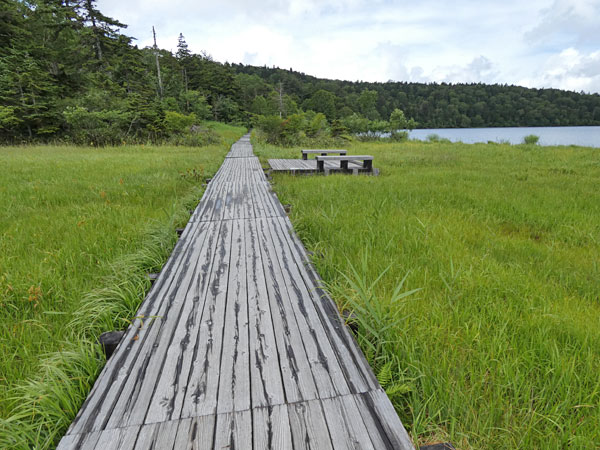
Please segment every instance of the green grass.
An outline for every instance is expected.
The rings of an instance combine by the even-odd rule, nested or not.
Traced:
[[[314,263],[341,308],[355,310],[360,344],[415,440],[421,443],[450,439],[460,449],[539,448],[600,448],[600,149],[581,148],[408,142],[400,144],[354,143],[348,145],[349,154],[372,154],[380,177],[331,176],[327,177],[274,176],[275,188],[282,202],[292,204],[291,219],[306,246],[315,253]],[[258,145],[254,148],[263,161],[268,157],[299,157],[300,150]]]
[[[0,147],[0,309],[0,448],[50,447],[74,416],[103,363],[94,339],[103,331],[127,326],[149,286],[145,272],[160,269],[176,240],[175,227],[184,225],[202,193],[201,183],[217,170],[231,144],[244,133],[244,129],[218,124],[213,127],[224,139],[221,144],[198,148],[180,147],[129,146],[107,148],[55,147]]]

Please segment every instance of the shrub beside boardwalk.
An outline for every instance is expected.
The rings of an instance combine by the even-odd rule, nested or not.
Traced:
[[[450,440],[459,448],[597,448],[600,444],[600,305],[598,301],[600,248],[600,150],[585,148],[407,142],[400,144],[359,143],[346,145],[349,154],[372,154],[381,172],[380,177],[340,176],[318,177],[275,175],[275,189],[283,204],[291,204],[291,218],[306,247],[314,252],[315,265],[342,308],[353,306],[363,349],[399,410],[404,424],[422,441]],[[263,158],[299,158],[301,148],[285,149],[257,144],[254,151]],[[400,299],[401,293],[421,288],[417,292]],[[403,286],[394,296],[394,290],[406,276]]]

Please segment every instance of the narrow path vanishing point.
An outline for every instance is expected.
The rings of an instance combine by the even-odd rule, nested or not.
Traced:
[[[206,191],[170,257],[139,310],[136,322],[128,329],[115,353],[108,361],[58,449],[110,450],[115,449],[257,449],[414,449],[409,438],[392,405],[340,317],[332,300],[319,288],[320,280],[282,207],[264,175],[258,158],[254,156],[248,135],[236,142]]]

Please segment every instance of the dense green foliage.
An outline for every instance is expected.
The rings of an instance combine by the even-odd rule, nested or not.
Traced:
[[[239,108],[232,99],[239,95],[232,72],[226,67],[212,61],[208,55],[193,55],[188,51],[184,38],[180,37],[177,54],[155,48],[138,49],[131,38],[119,32],[125,25],[102,14],[97,8],[94,0],[34,0],[30,1],[0,0],[0,143],[16,143],[26,141],[60,141],[97,145],[129,143],[164,142],[205,145],[215,141],[216,134],[202,126],[194,126],[209,118],[221,121],[231,121],[238,118]]]
[[[330,120],[344,118],[357,113],[371,120],[387,120],[395,109],[400,109],[409,117],[414,119],[420,128],[535,126],[600,125],[600,95],[569,92],[556,89],[531,89],[517,86],[473,84],[419,83],[395,82],[375,83],[320,79],[306,74],[284,69],[238,65],[234,64],[231,69],[244,76],[243,80],[238,74],[237,79],[263,88],[252,91],[262,96],[260,105],[264,105],[264,109],[251,108],[256,98],[242,104],[252,112],[264,114],[277,112],[279,85],[287,97],[287,104],[324,113]],[[289,107],[283,107],[283,114],[289,112]],[[268,86],[276,86],[275,90],[269,91]]]
[[[214,62],[207,53],[192,54],[183,35],[179,36],[176,54],[155,47],[137,48],[132,38],[120,32],[126,25],[101,13],[93,0],[0,0],[0,143],[17,143],[27,141],[45,141],[100,145],[125,143],[168,142],[177,144],[204,145],[214,140],[214,134],[198,125],[207,119],[251,125],[270,115],[285,119],[304,112],[323,114],[329,124],[328,135],[335,137],[346,132],[368,134],[396,130],[388,121],[397,109],[415,122],[405,122],[406,127],[556,126],[561,125],[600,125],[600,96],[550,89],[532,89],[502,85],[388,82],[372,83],[320,79],[290,70]],[[289,132],[284,131],[277,141],[284,144],[289,141]],[[303,132],[310,137],[309,125]],[[403,139],[402,133],[391,137]],[[313,115],[305,119],[310,125]]]
[[[600,447],[600,305],[597,298],[600,291],[600,193],[596,187],[600,171],[600,152],[596,149],[520,145],[407,142],[400,144],[366,143],[348,144],[349,154],[373,154],[380,177],[358,177],[338,175],[319,177],[274,176],[274,187],[282,202],[292,204],[291,218],[306,247],[314,253],[314,263],[342,308],[354,310],[359,330],[359,342],[407,426],[419,443],[449,440],[462,449],[587,449]],[[262,157],[298,157],[301,148],[286,149],[257,144],[254,150]],[[421,288],[419,292],[402,298],[402,293]]]
[[[123,146],[98,149],[67,146],[25,146],[0,148],[0,259],[0,429],[0,449],[53,448],[52,444],[74,417],[103,362],[98,356],[97,337],[101,332],[125,328],[132,319],[149,285],[146,273],[160,270],[176,239],[175,227],[184,225],[202,193],[201,184],[217,170],[231,144],[245,132],[244,128],[218,124],[214,126],[224,142],[201,148],[162,146]]]

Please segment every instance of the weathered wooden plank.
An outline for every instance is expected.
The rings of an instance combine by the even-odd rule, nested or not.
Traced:
[[[98,441],[100,438],[100,432],[94,431],[90,433],[79,434],[75,434],[65,437],[61,439],[58,445],[57,450],[69,450],[73,449],[82,450],[94,450]]]
[[[232,220],[240,218],[239,212],[240,208],[240,203],[245,200],[242,193],[243,191],[241,185],[244,172],[244,162],[246,158],[237,158],[232,161],[235,161],[231,182],[230,201],[224,217],[225,220]]]
[[[293,442],[293,448],[296,450],[307,450],[311,449],[328,450],[333,449],[331,437],[323,411],[321,404],[319,400],[310,400],[312,401],[294,403],[287,405]]]
[[[136,425],[144,422],[158,379],[164,368],[164,363],[178,324],[182,317],[182,311],[187,308],[190,303],[186,301],[189,289],[199,281],[194,278],[196,271],[201,272],[210,265],[215,251],[215,242],[219,239],[220,224],[211,222],[206,225],[206,236],[197,252],[195,260],[189,264],[184,272],[176,279],[174,287],[166,297],[166,309],[162,317],[159,321],[160,327],[155,326],[156,322],[149,329],[149,333],[154,333],[155,339],[148,341],[140,351],[140,357],[134,364],[116,403],[110,414],[106,428],[114,428],[126,425]],[[174,408],[172,399],[162,402],[164,418],[170,418]],[[206,277],[201,277],[200,282],[206,285]],[[180,386],[186,387],[185,383]],[[173,382],[169,379],[167,383]],[[198,257],[204,255],[202,259]]]
[[[230,272],[227,290],[227,301],[222,353],[221,360],[219,389],[217,413],[246,410],[250,409],[250,373],[248,325],[248,293],[246,275],[246,257],[245,253],[244,224],[243,220],[235,220],[231,222],[233,227]]]
[[[250,332],[250,370],[252,401],[252,407],[258,407],[285,403],[284,390],[271,312],[271,307],[269,301],[257,228],[254,220],[246,220],[244,222],[247,275],[248,301]]]
[[[252,178],[251,169],[247,168],[244,172],[243,185],[242,189],[243,195],[243,201],[241,201],[239,217],[247,219],[254,217],[254,199],[251,194],[252,190],[252,185],[253,181]],[[247,166],[251,167],[250,161],[246,160],[248,161]]]
[[[255,217],[260,218],[282,216],[286,215],[284,210],[276,195],[272,190],[269,184],[266,180],[261,169],[260,171],[255,171],[254,176],[254,190],[253,194],[255,197]]]
[[[389,399],[381,388],[356,397],[358,407],[368,428],[370,434],[375,442],[375,435],[382,440],[387,447],[376,447],[379,448],[385,448],[407,450],[414,450],[414,446],[408,434]]]
[[[177,421],[170,421],[157,424],[151,424],[142,426],[138,434],[138,437],[135,445],[134,450],[174,450],[174,442],[177,434],[179,422]]]
[[[224,182],[227,186],[227,190],[224,197],[224,202],[222,220],[229,220],[233,219],[233,211],[235,200],[235,192],[236,184],[235,179],[237,170],[237,167],[232,167],[231,181]]]
[[[212,233],[207,239],[207,244],[202,247],[194,267],[190,269],[190,274],[181,285],[183,304],[182,310],[170,340],[157,344],[156,355],[164,354],[165,358],[162,362],[156,359],[157,363],[143,380],[146,386],[141,388],[152,396],[152,401],[146,396],[141,396],[136,403],[136,408],[141,409],[148,402],[148,411],[144,420],[146,424],[179,418],[188,382],[191,367],[192,351],[195,346],[201,319],[205,305],[205,299],[209,286],[215,252],[221,227],[217,224],[211,224]],[[141,413],[136,420],[140,420]]]
[[[211,220],[214,212],[215,204],[223,187],[219,180],[223,178],[221,168],[206,189],[202,198],[191,217],[190,220],[194,222],[197,221],[207,221]]]
[[[245,449],[250,447],[252,442],[252,418],[251,411],[242,411],[230,413],[220,414],[217,416],[214,449],[228,449],[232,450],[239,449]]]
[[[285,389],[286,398],[287,402],[293,402],[317,398],[318,394],[317,390],[301,335],[297,325],[283,281],[283,277],[272,242],[269,237],[267,226],[264,220],[257,219],[256,223],[258,231],[259,242],[271,311],[280,361],[280,366]]]
[[[141,426],[132,426],[134,427],[121,428],[106,430],[101,432],[101,435],[96,446],[96,450],[120,450],[133,449],[135,445]]]
[[[366,450],[375,449],[358,409],[354,397],[350,395],[321,400],[325,416],[327,421],[333,444],[335,449],[362,449]]]
[[[241,219],[245,218],[245,206],[248,202],[249,198],[249,191],[247,183],[248,173],[248,158],[239,158],[239,170],[236,176],[236,186],[234,198],[233,213],[233,219]]]
[[[58,445],[56,450],[70,450],[75,448],[77,441],[80,437],[80,435],[70,434],[66,434],[60,441]]]
[[[213,449],[216,415],[204,416],[186,419],[182,419],[179,424],[177,435],[174,442],[174,450],[190,450]]]
[[[359,393],[379,388],[379,384],[359,347],[342,319],[334,302],[322,287],[322,282],[315,270],[302,244],[293,230],[291,222],[285,217],[278,220],[283,228],[288,230],[287,237],[294,252],[299,271],[307,286],[313,286],[309,290],[319,318],[326,331],[331,344],[338,357],[338,361],[348,383],[352,393]]]
[[[190,376],[187,384],[181,417],[184,418],[216,413],[217,399],[220,372],[221,352],[223,341],[223,333],[230,261],[232,228],[230,221],[222,221],[221,225],[218,246],[216,250],[215,261],[211,275],[210,287],[207,294],[199,332],[195,339],[195,343]]]
[[[312,299],[301,275],[289,245],[288,238],[289,231],[283,228],[277,219],[264,219],[263,221],[270,233],[277,259],[281,268],[281,273],[288,295],[291,307],[300,331],[302,340],[308,356],[311,368],[319,393],[319,397],[323,398],[348,394],[350,391],[335,354],[330,344],[329,339],[316,312]]]
[[[254,449],[277,450],[293,450],[292,440],[288,410],[286,405],[277,405],[275,406],[254,409],[252,413],[253,429],[253,439]]]
[[[252,182],[250,194],[253,200],[254,213],[252,217],[257,218],[270,216],[273,213],[267,200],[268,193],[267,189],[269,188],[262,183],[258,181],[258,176],[253,173],[252,176],[253,184]]]
[[[226,187],[226,185],[219,181],[212,181],[209,185],[210,191],[205,192],[205,197],[203,197],[202,205],[198,208],[195,220],[198,221],[209,221],[220,220],[222,213],[223,201],[223,197]]]

